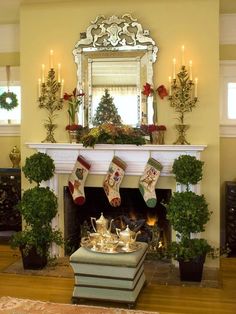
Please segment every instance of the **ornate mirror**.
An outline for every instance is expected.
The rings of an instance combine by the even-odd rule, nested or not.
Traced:
[[[146,97],[142,93],[142,89],[146,82],[153,85],[153,63],[155,62],[158,49],[154,41],[149,35],[149,31],[143,29],[142,25],[128,13],[120,17],[114,16],[107,18],[104,16],[98,16],[89,26],[85,32],[80,34],[80,39],[77,43],[73,52],[77,66],[77,88],[85,93],[83,108],[80,112],[80,123],[92,127],[92,121],[98,105],[107,88],[121,117],[123,124],[128,124],[134,126],[138,126],[142,123],[152,123],[154,112],[151,97],[147,103]]]

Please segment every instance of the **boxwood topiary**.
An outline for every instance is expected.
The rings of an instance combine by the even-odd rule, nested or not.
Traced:
[[[202,170],[204,162],[200,161],[201,160],[196,159],[196,157],[189,155],[182,155],[174,161],[172,169],[173,174],[175,175],[176,181],[187,186],[187,189],[189,189],[189,185],[192,184],[197,184],[202,178]]]
[[[57,245],[61,245],[64,243],[61,231],[53,229],[51,225],[52,219],[56,216],[58,204],[57,199],[53,191],[50,190],[49,187],[39,187],[40,182],[50,179],[54,175],[55,167],[54,162],[51,157],[46,154],[38,152],[27,158],[26,159],[25,165],[22,169],[26,177],[31,182],[35,181],[38,185],[33,188],[29,189],[24,192],[18,207],[25,223],[24,230],[13,235],[11,242],[12,247],[19,247],[21,250],[23,258],[33,250],[34,250],[41,256],[49,256],[49,248],[52,243],[56,243]]]
[[[36,182],[39,185],[40,182],[48,180],[54,175],[55,167],[54,163],[51,157],[44,153],[38,152],[26,158],[25,164],[22,169],[26,178],[32,183],[32,181]]]

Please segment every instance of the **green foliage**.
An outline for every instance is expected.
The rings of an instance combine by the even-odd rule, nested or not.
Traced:
[[[32,247],[36,248],[38,254],[42,256],[45,254],[48,256],[49,255],[49,251],[48,250],[52,242],[58,245],[62,245],[63,243],[63,238],[61,233],[59,230],[55,230],[49,225],[51,224],[46,224],[46,225],[34,227],[32,229],[28,226],[22,231],[19,232],[14,235],[11,240],[11,245],[14,249],[15,248],[19,247],[23,249],[24,253],[27,255],[29,251]]]
[[[112,123],[116,125],[121,125],[121,118],[114,103],[113,102],[113,97],[109,94],[108,89],[105,89],[105,93],[102,97],[97,108],[95,115],[93,119],[93,125],[96,126],[101,125],[105,123]]]
[[[167,217],[175,230],[185,236],[190,236],[190,233],[195,233],[204,231],[204,225],[209,221],[210,217],[210,213],[204,195],[198,195],[189,190],[185,192],[175,192],[171,198],[168,207]]]
[[[145,141],[142,135],[141,131],[132,128],[128,126],[119,126],[112,124],[107,123],[92,129],[86,135],[82,137],[82,142],[84,147],[92,146],[92,147],[96,144],[131,144],[140,145],[145,144]]]
[[[54,175],[55,167],[54,163],[51,157],[46,154],[39,152],[38,152],[26,158],[26,160],[25,165],[21,168],[24,173],[26,178],[32,183],[32,181],[36,182],[39,185],[40,182],[48,180]]]
[[[55,216],[57,212],[57,198],[53,192],[47,187],[46,188],[37,186],[24,192],[23,196],[19,205],[20,212],[23,216],[27,224],[39,226],[39,230],[42,225],[52,222],[51,221]]]
[[[172,171],[176,178],[176,181],[187,186],[187,190],[189,188],[189,184],[197,184],[202,178],[202,170],[204,162],[200,161],[201,160],[196,159],[196,157],[188,155],[182,155],[174,161]]]
[[[5,92],[0,95],[0,108],[1,108],[5,109],[9,111],[13,109],[18,106],[18,104],[17,95],[12,92],[8,91],[9,92]]]
[[[42,153],[37,153],[26,159],[25,167],[23,167],[23,172],[30,182],[34,181],[38,184],[36,187],[29,189],[24,192],[21,200],[18,205],[21,214],[25,222],[24,230],[14,234],[11,240],[11,246],[14,248],[19,247],[23,249],[26,255],[32,247],[35,247],[39,255],[49,254],[48,249],[53,242],[60,246],[64,243],[61,231],[52,229],[51,220],[56,216],[58,203],[55,194],[47,187],[40,187],[39,184],[41,181],[50,179],[54,175],[55,166],[53,161],[50,156]]]
[[[181,260],[186,261],[190,261],[190,260],[198,258],[200,256],[204,256],[209,253],[212,253],[213,251],[212,247],[209,245],[205,239],[185,239],[187,238],[183,239],[179,242],[175,242],[175,241],[171,243],[168,249],[170,256],[179,261]]]

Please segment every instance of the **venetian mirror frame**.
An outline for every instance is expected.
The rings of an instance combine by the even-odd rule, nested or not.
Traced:
[[[103,62],[103,66],[107,62],[110,73],[112,71],[112,64],[121,62],[122,66],[129,64],[133,64],[132,72],[135,79],[135,84],[137,104],[135,114],[137,118],[136,126],[152,122],[155,111],[153,107],[153,100],[147,101],[146,96],[142,94],[143,85],[147,83],[153,85],[153,63],[156,61],[158,49],[154,41],[149,35],[149,31],[143,28],[139,22],[129,14],[125,14],[120,17],[114,15],[108,18],[103,15],[97,16],[95,20],[91,22],[85,33],[80,33],[80,39],[76,44],[73,53],[77,69],[77,89],[81,90],[85,93],[84,102],[80,111],[79,118],[81,125],[92,127],[93,103],[93,67],[99,62]]]

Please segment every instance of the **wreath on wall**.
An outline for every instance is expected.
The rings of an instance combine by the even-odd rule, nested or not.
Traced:
[[[2,93],[0,96],[0,108],[8,110],[8,111],[13,109],[18,106],[18,102],[16,93],[10,92],[9,86],[10,84],[10,65],[7,65],[6,68],[7,86],[7,92]]]
[[[17,95],[15,93],[8,91],[0,95],[0,108],[5,109],[9,111],[18,106],[18,104]]]

